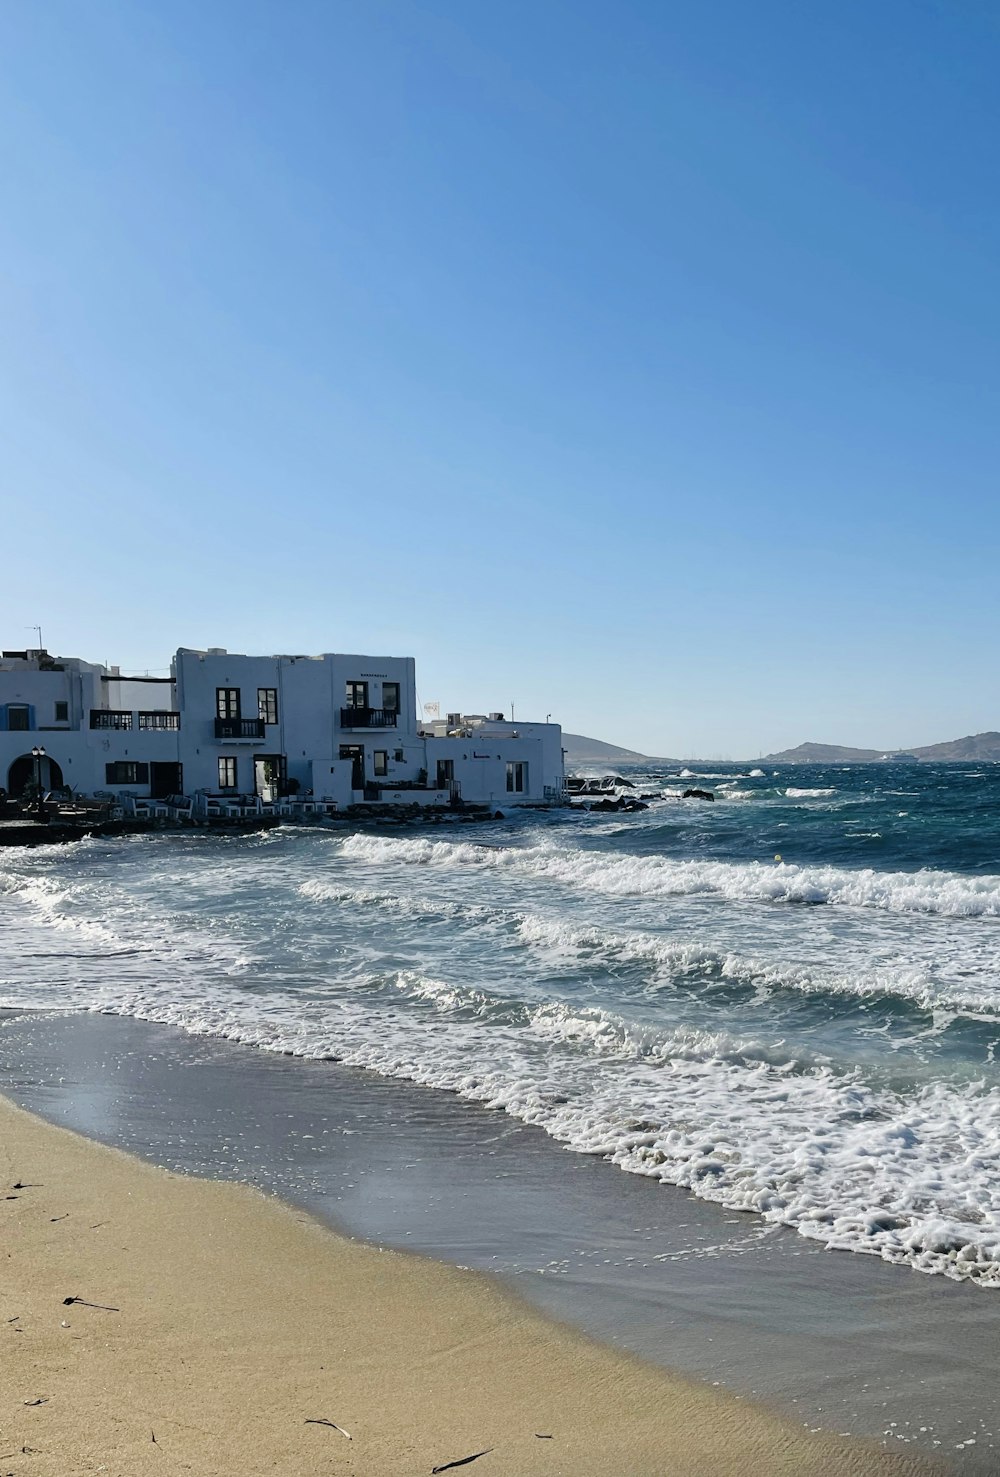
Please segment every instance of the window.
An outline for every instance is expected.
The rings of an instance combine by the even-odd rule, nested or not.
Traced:
[[[276,724],[278,720],[277,697],[277,689],[271,688],[258,688],[258,713],[260,720],[267,724]]]
[[[388,712],[398,713],[400,705],[400,684],[396,682],[383,682],[382,689],[382,708]]]
[[[240,692],[239,688],[231,688],[219,687],[217,691],[217,717],[221,719],[238,719],[241,715]]]
[[[396,763],[403,763],[405,760],[405,754],[403,749],[396,749],[394,753],[394,759]]]
[[[68,712],[68,701],[56,701],[54,707],[54,721],[58,723],[68,722],[69,715]]]
[[[375,777],[383,777],[387,775],[388,771],[388,751],[374,751],[373,759],[374,773]]]
[[[220,789],[235,789],[237,785],[237,759],[233,757],[219,757],[218,762],[218,784]]]
[[[523,793],[527,788],[527,773],[528,767],[527,762],[508,761],[506,767],[506,788],[509,793]]]
[[[9,705],[7,709],[7,726],[9,731],[26,731],[30,728],[29,715],[29,709],[27,705]]]
[[[437,788],[448,788],[454,778],[454,761],[450,759],[438,759],[437,764]]]
[[[139,763],[131,761],[119,761],[106,763],[106,783],[115,785],[138,784],[147,785],[149,781],[149,765],[145,763]]]
[[[346,707],[351,708],[368,708],[368,683],[364,681],[346,681]]]

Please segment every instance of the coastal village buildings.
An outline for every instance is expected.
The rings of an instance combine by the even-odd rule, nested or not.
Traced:
[[[413,658],[336,654],[312,656],[256,656],[181,648],[174,657],[170,677],[123,676],[118,668],[52,656],[43,650],[4,651],[0,657],[0,786],[16,797],[41,774],[43,789],[154,799],[167,796],[258,797],[266,804],[293,793],[344,809],[353,805],[446,805],[459,803],[496,807],[561,803],[565,791],[560,725],[505,721],[501,713],[418,720]]]

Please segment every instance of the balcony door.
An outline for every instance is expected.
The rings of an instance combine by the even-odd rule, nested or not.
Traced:
[[[217,692],[217,705],[216,718],[221,719],[239,720],[241,716],[241,697],[239,688],[229,687],[218,687]]]

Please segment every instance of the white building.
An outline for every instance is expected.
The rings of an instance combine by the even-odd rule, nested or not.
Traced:
[[[169,678],[122,677],[118,671],[72,658],[54,658],[42,651],[4,652],[0,658],[0,784],[16,796],[34,779],[40,762],[44,787],[68,786],[80,794],[107,792],[157,797],[173,794],[258,795],[270,800],[290,790],[346,806],[358,804],[442,805],[457,801],[490,807],[561,802],[563,795],[563,762],[559,724],[505,722],[501,715],[450,715],[447,722],[418,722],[413,658],[334,654],[315,656],[255,656],[183,649],[177,651]]]

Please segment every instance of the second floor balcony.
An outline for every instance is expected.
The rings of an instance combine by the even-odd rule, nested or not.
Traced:
[[[90,709],[90,729],[132,730],[133,726],[133,715],[130,710]]]
[[[180,713],[169,710],[149,710],[134,712],[128,710],[90,709],[90,729],[96,730],[132,731],[136,728],[141,731],[164,731],[175,732],[180,729]]]
[[[264,738],[265,732],[264,720],[259,718],[242,718],[238,717],[228,718],[216,717],[215,722],[215,736],[217,740],[259,740]]]
[[[398,719],[398,711],[390,709],[359,706],[340,708],[340,725],[342,729],[396,728]]]

